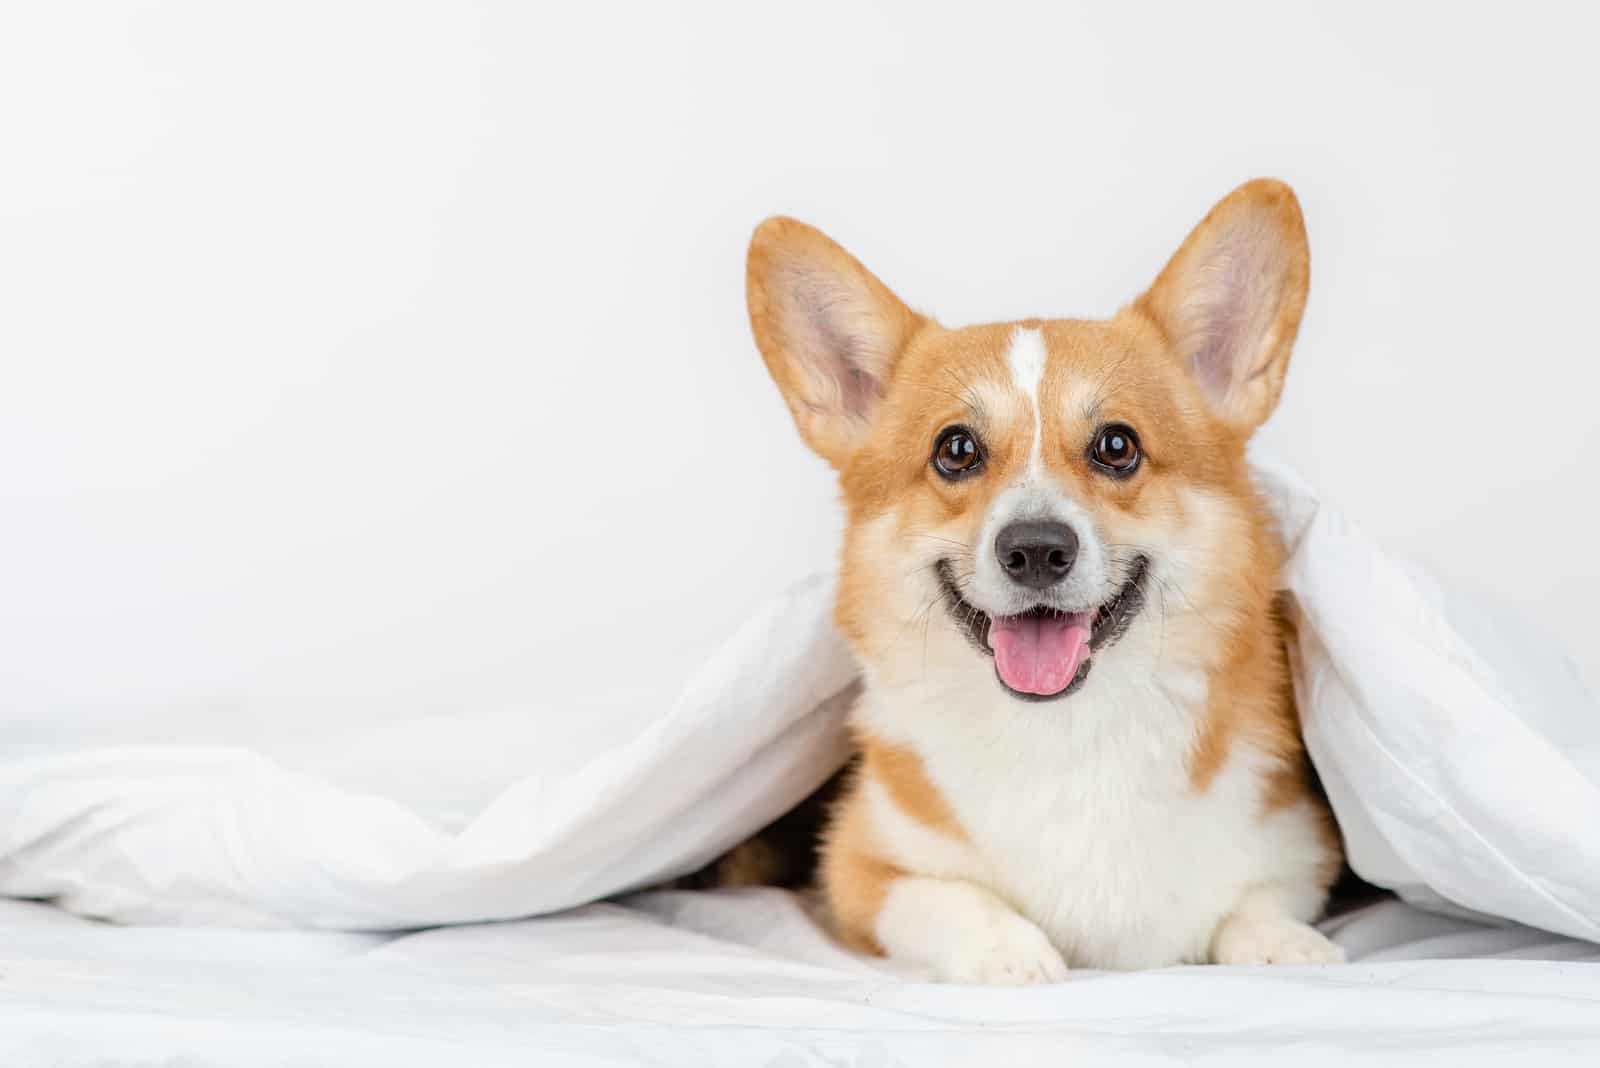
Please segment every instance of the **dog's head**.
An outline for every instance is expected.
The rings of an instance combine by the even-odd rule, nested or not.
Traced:
[[[1287,185],[1259,179],[1232,192],[1200,223],[1147,291],[1109,320],[1036,320],[950,329],[910,309],[854,258],[818,231],[791,219],[771,218],[755,231],[748,260],[748,300],[756,341],[805,441],[837,469],[848,513],[837,619],[876,681],[890,686],[992,674],[1016,699],[1047,700],[1091,688],[1090,669],[1124,639],[1146,632],[1146,645],[1216,660],[1228,632],[1270,596],[1276,559],[1245,465],[1245,441],[1277,404],[1308,290],[1308,252],[1298,203]]]

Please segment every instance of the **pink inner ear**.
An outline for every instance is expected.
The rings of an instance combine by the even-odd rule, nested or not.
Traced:
[[[857,368],[850,367],[841,380],[841,397],[845,410],[855,417],[864,417],[876,405],[882,394],[881,384],[877,378]]]
[[[794,353],[804,359],[814,376],[828,384],[837,395],[840,412],[853,418],[864,418],[881,397],[883,387],[879,378],[869,369],[877,357],[875,346],[880,341],[871,335],[858,298],[829,279],[803,273],[794,279],[789,289],[795,303],[788,317]]]
[[[1234,378],[1234,364],[1239,355],[1244,325],[1247,318],[1244,298],[1249,289],[1250,260],[1237,246],[1239,242],[1226,242],[1207,266],[1207,274],[1202,293],[1197,293],[1197,329],[1192,340],[1191,360],[1194,371],[1204,387],[1215,397],[1225,397]]]
[[[1276,290],[1284,269],[1275,235],[1264,228],[1240,228],[1222,237],[1215,248],[1208,250],[1184,303],[1185,333],[1193,370],[1204,388],[1216,399],[1225,399],[1232,388],[1259,373],[1265,343],[1281,296]]]

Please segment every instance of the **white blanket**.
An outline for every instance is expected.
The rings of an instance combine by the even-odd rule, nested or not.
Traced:
[[[643,895],[615,904],[585,904],[695,867],[795,802],[838,766],[855,668],[829,623],[829,581],[803,582],[750,620],[642,732],[576,761],[557,741],[588,730],[606,705],[569,710],[570,729],[530,745],[524,718],[409,723],[370,735],[278,736],[236,745],[87,744],[71,735],[14,748],[0,769],[0,893],[52,898],[64,908],[0,901],[0,1065],[129,1063],[268,1064],[813,1065],[1196,1062],[1281,1064],[1284,1047],[1301,1063],[1594,1063],[1600,1053],[1600,954],[1594,944],[1600,895],[1595,706],[1550,647],[1388,561],[1282,470],[1260,468],[1292,549],[1286,581],[1298,604],[1297,683],[1309,744],[1334,800],[1357,871],[1432,909],[1516,919],[1493,927],[1392,902],[1325,924],[1353,962],[1327,969],[1182,969],[1118,976],[1077,973],[1060,987],[983,991],[923,985],[832,945],[791,896],[778,892]],[[261,931],[104,926],[70,913],[137,923],[280,925],[344,930]],[[395,934],[365,933],[544,914],[540,919]]]
[[[440,929],[400,935],[112,927],[43,907],[0,902],[0,1064],[13,1068],[170,1064],[194,1068],[409,1066],[660,1066],[664,1068],[940,1065],[1296,1065],[1593,1065],[1600,1052],[1600,950],[1524,928],[1492,928],[1427,914],[1393,902],[1326,925],[1353,960],[1340,968],[1186,968],[1122,975],[1078,973],[1058,986],[1018,989],[957,988],[904,982],[834,948],[786,893],[658,893],[529,921]]]
[[[424,814],[427,783],[407,783],[411,799],[356,791],[274,761],[253,748],[147,744],[51,752],[0,764],[0,893],[52,899],[77,913],[135,923],[214,923],[382,930],[519,917],[566,908],[694,869],[801,799],[844,760],[843,702],[855,668],[827,621],[831,596],[827,583],[813,579],[772,602],[704,666],[669,709],[629,742],[580,766],[530,766],[457,833],[448,832]],[[489,731],[474,742],[491,758],[503,738]],[[414,742],[425,750],[436,738],[424,732]]]
[[[855,669],[829,622],[830,584],[818,578],[785,593],[745,625],[645,730],[590,759],[574,762],[558,748],[513,745],[524,719],[419,727],[396,743],[352,747],[363,758],[335,772],[304,750],[274,759],[260,746],[66,744],[0,760],[0,894],[50,898],[81,914],[129,922],[263,924],[378,930],[523,917],[580,905],[693,869],[795,803],[837,767],[845,753],[841,725]],[[1421,904],[1500,917],[1580,938],[1600,940],[1600,717],[1563,660],[1505,620],[1427,584],[1381,554],[1288,473],[1264,462],[1257,469],[1292,551],[1285,580],[1298,606],[1297,687],[1310,749],[1330,791],[1357,872]],[[521,755],[481,807],[453,828],[432,804],[452,746],[482,778],[502,750]],[[357,788],[399,757],[411,775],[380,790]]]

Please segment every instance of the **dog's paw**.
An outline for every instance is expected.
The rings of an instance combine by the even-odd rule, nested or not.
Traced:
[[[1228,965],[1299,964],[1328,964],[1345,962],[1345,951],[1312,927],[1285,917],[1246,916],[1229,919],[1218,932],[1213,949],[1214,963]]]
[[[1011,915],[1006,921],[989,925],[982,933],[970,932],[940,957],[934,969],[936,980],[953,984],[1015,986],[1059,982],[1067,977],[1068,967],[1063,957],[1040,929],[1021,917]]]

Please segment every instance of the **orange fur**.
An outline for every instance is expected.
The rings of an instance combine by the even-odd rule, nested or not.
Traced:
[[[867,738],[863,740],[862,778],[878,782],[906,814],[931,829],[954,838],[964,838],[965,834],[944,796],[928,778],[921,757],[910,748]]]
[[[869,954],[882,955],[883,950],[874,933],[876,918],[891,884],[905,872],[883,858],[866,811],[857,801],[860,781],[858,777],[849,787],[823,840],[820,880],[831,924],[836,935],[850,947]]]

